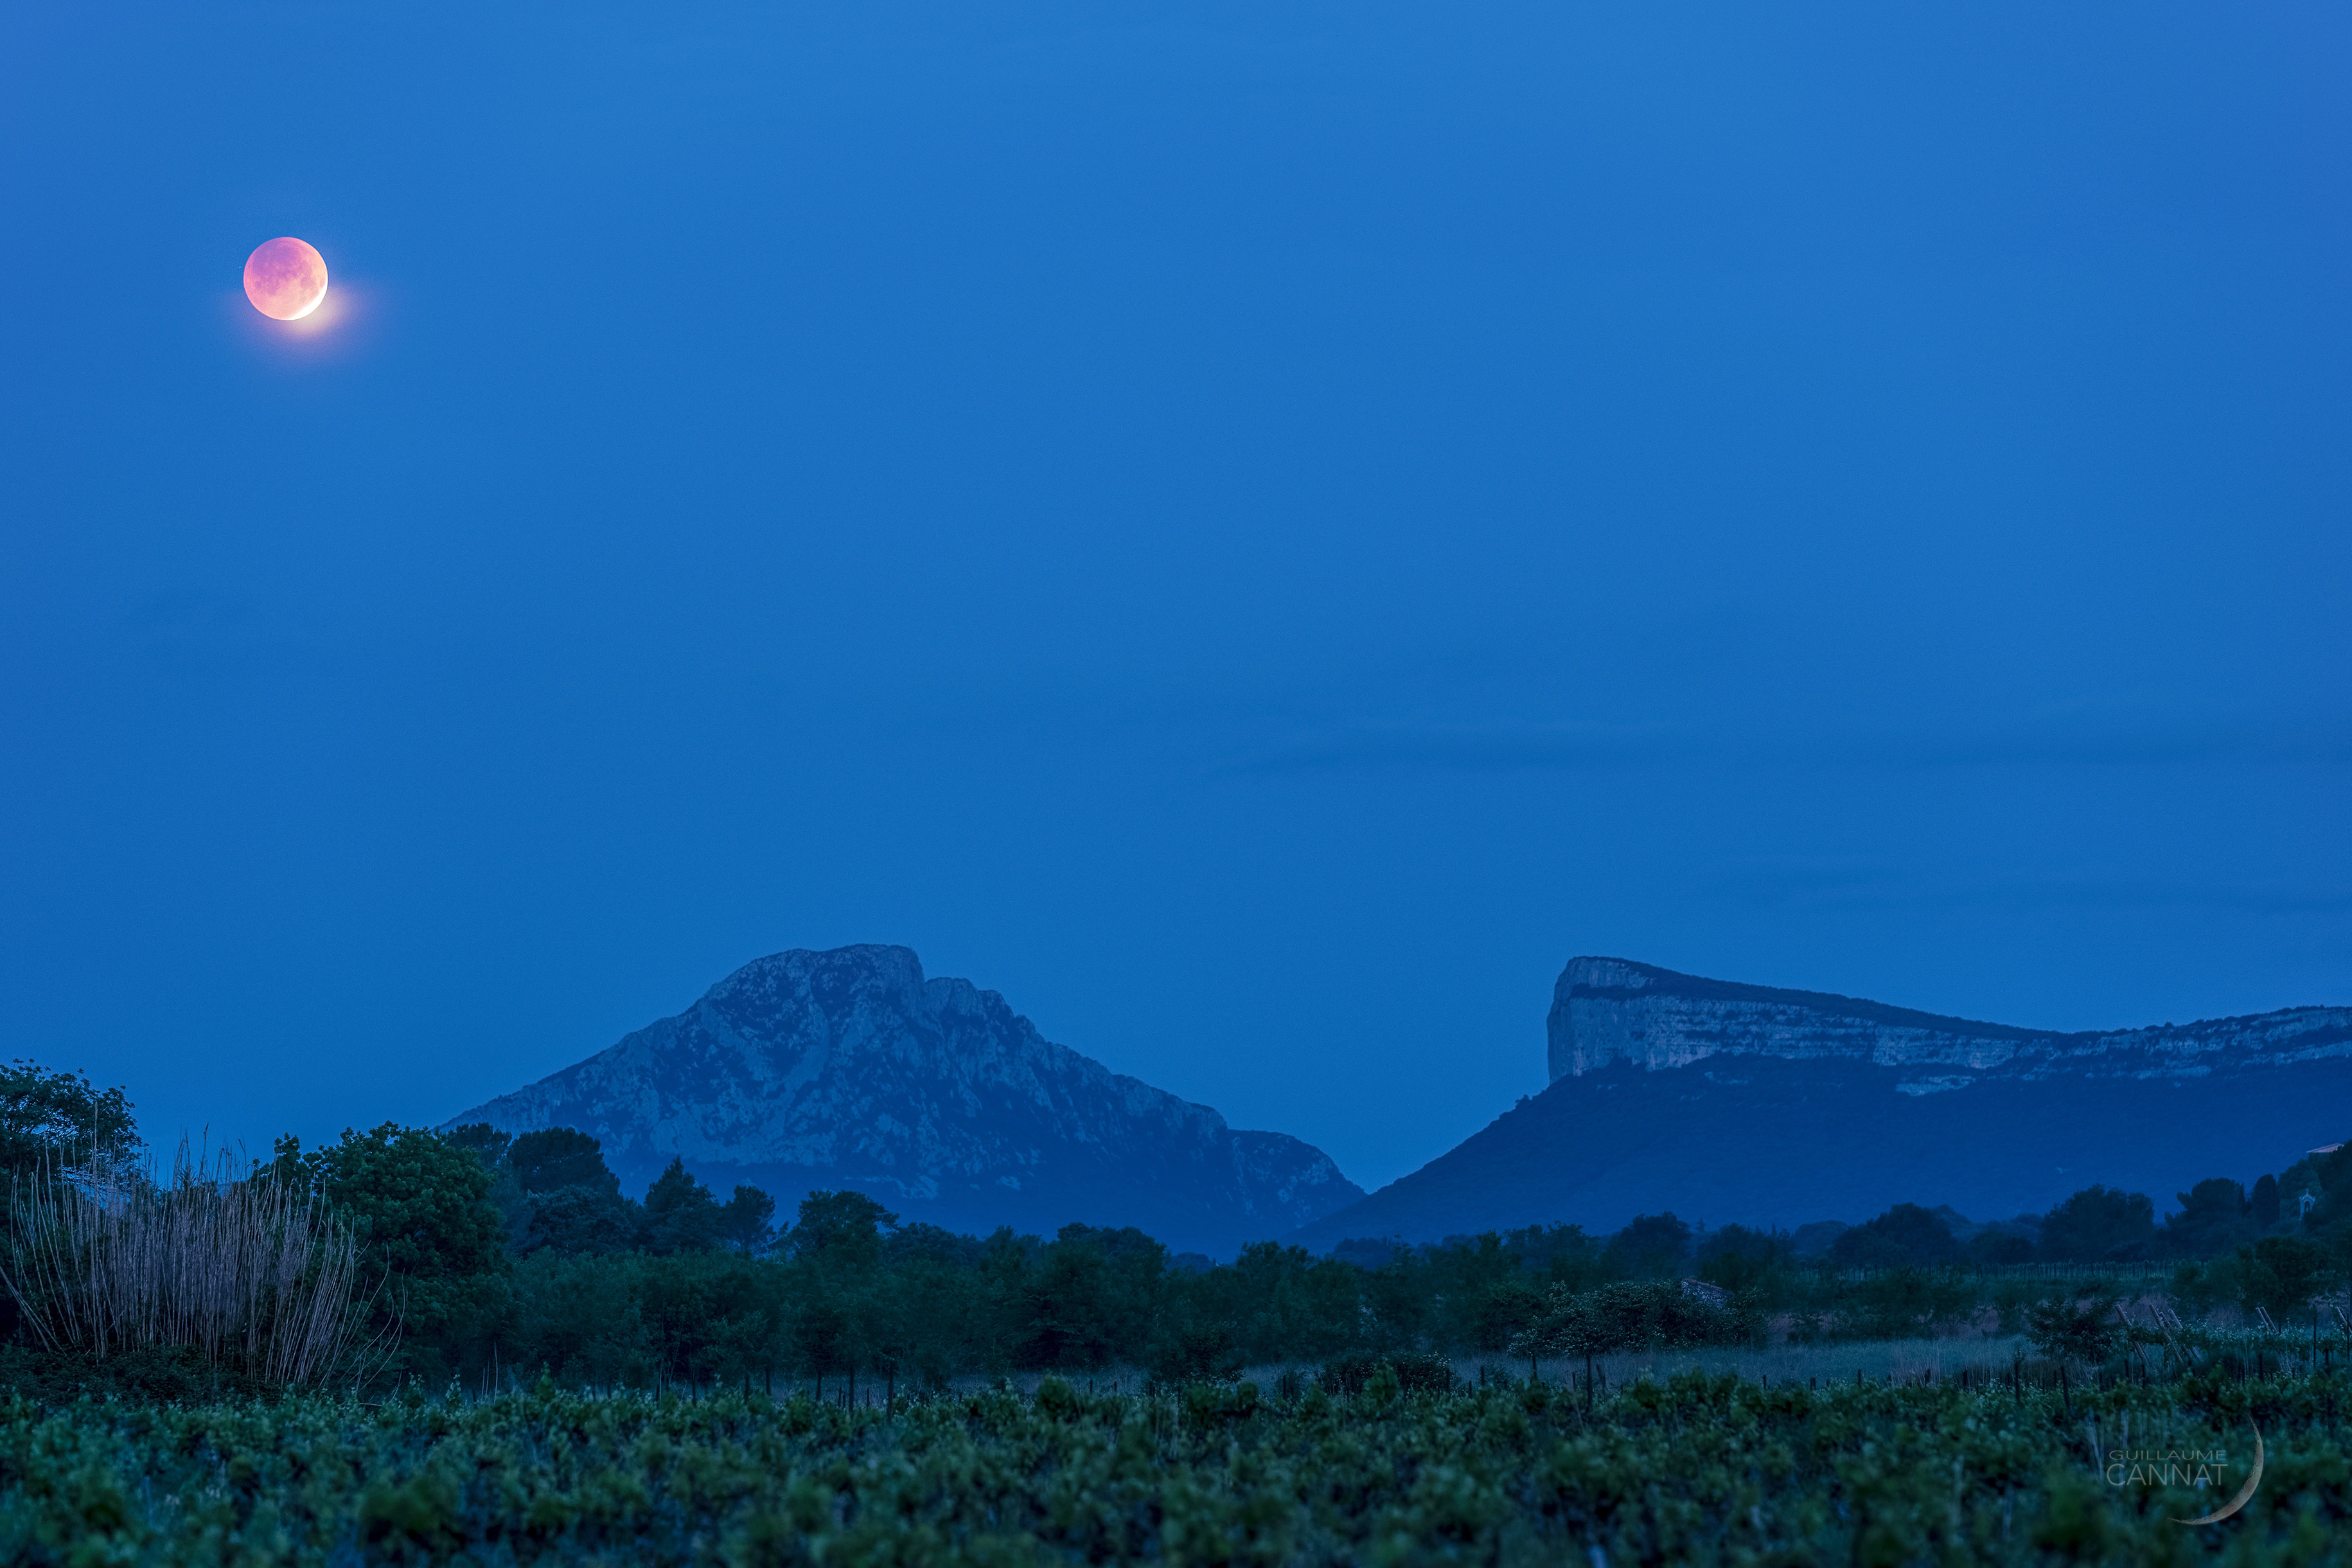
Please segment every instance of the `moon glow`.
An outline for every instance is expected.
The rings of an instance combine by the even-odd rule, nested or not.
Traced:
[[[252,251],[244,267],[243,281],[246,294],[256,309],[275,319],[286,321],[300,320],[317,308],[327,294],[328,273],[321,253],[301,239],[286,236],[268,240]]]

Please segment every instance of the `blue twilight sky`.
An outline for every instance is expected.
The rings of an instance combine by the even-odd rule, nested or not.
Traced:
[[[132,4],[14,0],[0,27],[0,1049],[129,1085],[152,1136],[268,1137],[442,1116],[593,1052],[765,952],[889,941],[1007,997],[1050,1037],[1250,1124],[1307,1136],[1369,1187],[1414,1168],[1544,1082],[1543,1018],[1562,961],[1588,951],[2022,1024],[2087,1028],[2351,1000],[2352,12],[2328,5],[813,4]],[[247,251],[289,233],[326,254],[337,319],[307,336],[270,327],[238,293]]]

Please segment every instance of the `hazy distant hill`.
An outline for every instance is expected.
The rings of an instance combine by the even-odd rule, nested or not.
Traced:
[[[903,1217],[982,1234],[1001,1224],[1048,1234],[1067,1222],[1138,1226],[1176,1249],[1226,1254],[1246,1240],[1269,1239],[1363,1197],[1323,1153],[1285,1134],[1231,1130],[1214,1110],[1185,1102],[1044,1039],[998,995],[960,979],[925,979],[918,956],[904,947],[861,945],[822,953],[794,950],[755,961],[721,981],[684,1014],[651,1024],[589,1060],[453,1118],[450,1124],[486,1121],[511,1133],[565,1124],[599,1136],[623,1181],[640,1187],[674,1155],[723,1196],[738,1181],[766,1187],[786,1213],[808,1189],[850,1187],[866,1192]]]
[[[1714,981],[1616,958],[1571,959],[1557,983],[1549,1027],[1551,1085],[1440,1158],[1354,1206],[1304,1227],[1295,1239],[1321,1247],[1352,1236],[1431,1239],[1492,1228],[1566,1221],[1612,1228],[1640,1212],[1673,1211],[1689,1221],[1796,1224],[1822,1218],[1862,1219],[1897,1201],[1950,1205],[1979,1219],[2040,1210],[2094,1182],[2148,1192],[2159,1205],[2207,1175],[2249,1178],[2352,1133],[2352,1008],[2299,1008],[2251,1017],[2106,1032],[2060,1034],[1926,1014],[1856,998]]]

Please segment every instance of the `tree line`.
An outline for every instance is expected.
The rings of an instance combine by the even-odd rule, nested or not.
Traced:
[[[541,1373],[569,1386],[806,1386],[840,1394],[935,1386],[960,1374],[1038,1370],[1079,1376],[1128,1367],[1168,1384],[1228,1378],[1252,1364],[1411,1365],[1416,1356],[1577,1355],[1580,1347],[1755,1340],[1775,1328],[1795,1339],[1879,1338],[1933,1333],[1990,1312],[2013,1328],[2063,1291],[2020,1265],[2051,1261],[2139,1270],[2168,1265],[2176,1299],[2285,1316],[2344,1281],[2352,1263],[2352,1158],[2336,1150],[2246,1189],[2222,1177],[2197,1185],[2160,1225],[2147,1197],[2092,1186],[2048,1212],[1982,1228],[1909,1204],[1826,1237],[1731,1226],[1700,1231],[1673,1215],[1645,1216],[1608,1235],[1557,1224],[1419,1245],[1353,1240],[1321,1257],[1269,1240],[1223,1264],[1178,1255],[1139,1229],[1069,1224],[1049,1239],[1002,1229],[982,1238],[900,1220],[866,1194],[812,1192],[786,1217],[765,1192],[739,1185],[722,1198],[674,1161],[639,1199],[624,1194],[595,1138],[568,1127],[511,1136],[484,1125],[441,1133],[388,1124],[308,1151],[291,1137],[236,1179],[294,1197],[325,1246],[347,1246],[354,1261],[352,1344],[384,1347],[376,1373],[435,1384]],[[22,1263],[26,1195],[73,1172],[127,1170],[140,1151],[123,1095],[25,1064],[0,1072],[0,1160],[13,1178],[6,1258]],[[44,1304],[12,1265],[2,1327],[23,1346]]]

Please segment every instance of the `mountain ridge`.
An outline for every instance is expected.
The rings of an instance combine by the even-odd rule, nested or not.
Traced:
[[[1557,983],[1547,1023],[1548,1062],[1553,1082],[1617,1059],[1639,1059],[1645,1067],[1685,1066],[1717,1054],[1866,1056],[1883,1065],[1943,1065],[2046,1077],[2063,1071],[2197,1075],[2234,1057],[2262,1056],[2275,1062],[2352,1054],[2352,1008],[2303,1006],[2230,1018],[2106,1030],[2040,1030],[1931,1014],[1855,998],[1713,980],[1622,959],[1586,956],[1570,960]],[[2298,1050],[2284,1055],[2270,1048],[2279,1038],[2298,1040]]]
[[[870,943],[820,952],[796,949],[751,961],[720,981],[682,1013],[650,1024],[583,1061],[452,1117],[445,1126],[483,1122],[511,1133],[569,1125],[600,1138],[623,1181],[642,1186],[673,1156],[715,1187],[740,1182],[765,1187],[786,1209],[808,1190],[845,1186],[866,1192],[905,1218],[985,1233],[1002,1224],[1051,1231],[1068,1222],[1139,1226],[1172,1246],[1223,1254],[1308,1221],[1363,1195],[1322,1152],[1284,1134],[1230,1128],[1222,1116],[1046,1040],[999,994],[951,977],[928,978],[911,949]]]
[[[1932,1014],[1854,998],[1715,980],[1623,959],[1581,956],[1562,968],[1546,1025],[1549,1084],[1450,1151],[1350,1207],[1305,1225],[1288,1239],[1319,1249],[1353,1237],[1435,1240],[1446,1235],[1566,1221],[1611,1229],[1640,1212],[1674,1211],[1686,1219],[1792,1226],[1823,1218],[1864,1219],[1897,1201],[1945,1204],[1982,1218],[2040,1210],[2093,1183],[2126,1186],[2162,1198],[2210,1175],[2250,1176],[2275,1166],[2280,1150],[2340,1140],[2352,1118],[2352,1008],[2299,1007],[2232,1018],[2112,1030],[2042,1031]]]

